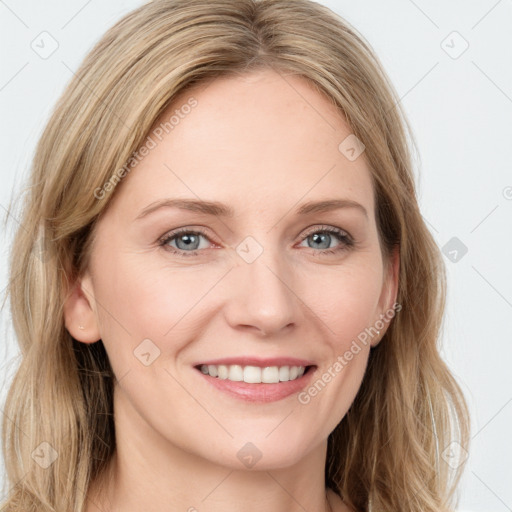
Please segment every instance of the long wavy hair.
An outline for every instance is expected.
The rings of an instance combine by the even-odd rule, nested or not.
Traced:
[[[22,355],[5,403],[2,440],[9,492],[1,510],[10,512],[83,511],[90,483],[103,473],[116,447],[113,414],[114,376],[101,340],[93,344],[78,343],[64,328],[63,304],[72,283],[86,269],[95,225],[118,187],[103,188],[143,143],[153,125],[178,94],[195,84],[270,67],[286,78],[290,74],[304,78],[335,105],[366,148],[364,154],[371,172],[380,240],[386,259],[396,247],[400,257],[398,301],[401,307],[378,346],[372,348],[362,385],[347,414],[329,436],[325,473],[326,485],[357,511],[434,512],[452,510],[465,459],[452,456],[469,448],[469,415],[463,392],[440,355],[440,334],[445,306],[446,280],[443,258],[418,208],[411,151],[415,141],[395,90],[369,44],[344,20],[322,5],[306,0],[154,0],[128,14],[108,30],[83,61],[60,98],[38,143],[11,256],[9,295],[14,328]]]

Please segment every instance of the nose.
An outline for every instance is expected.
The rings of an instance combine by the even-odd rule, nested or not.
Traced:
[[[230,280],[227,284],[228,298],[225,304],[225,318],[232,328],[237,330],[252,331],[262,336],[279,335],[292,328],[297,321],[300,310],[300,301],[293,291],[293,273],[281,256],[274,251],[266,250],[251,264],[241,260],[230,273]]]

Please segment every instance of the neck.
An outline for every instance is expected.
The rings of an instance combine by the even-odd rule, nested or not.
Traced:
[[[157,433],[140,418],[122,418],[127,410],[116,411],[116,449],[107,469],[92,485],[88,495],[86,512],[133,512],[143,510],[147,512],[159,512],[163,510],[181,510],[189,512],[233,512],[243,510],[250,512],[301,512],[308,510],[331,512],[332,508],[326,496],[324,475],[327,441],[316,446],[301,459],[287,467],[241,469],[223,466],[174,444]]]

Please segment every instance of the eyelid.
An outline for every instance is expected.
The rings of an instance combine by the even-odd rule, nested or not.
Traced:
[[[303,239],[313,233],[320,232],[318,231],[323,231],[335,233],[339,233],[347,236],[350,240],[354,241],[354,239],[350,233],[345,229],[330,225],[320,225],[316,224],[308,228],[307,227],[305,232],[302,236]]]
[[[191,233],[200,235],[207,239],[212,243],[216,243],[212,239],[212,238],[207,232],[207,228],[200,226],[184,226],[186,227],[178,228],[174,229],[167,232],[165,234],[158,238],[157,242],[162,245],[184,233]],[[193,252],[192,250],[188,252]]]

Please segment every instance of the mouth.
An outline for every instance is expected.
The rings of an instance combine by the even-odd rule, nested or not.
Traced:
[[[226,393],[232,397],[252,402],[271,402],[283,399],[299,392],[306,387],[317,367],[318,366],[297,360],[292,362],[296,364],[274,364],[251,361],[252,364],[247,364],[242,361],[236,361],[236,364],[222,361],[227,364],[221,364],[217,362],[204,363],[193,366],[199,376],[215,388]]]

